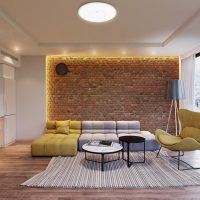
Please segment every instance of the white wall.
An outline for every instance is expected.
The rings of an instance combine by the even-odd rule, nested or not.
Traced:
[[[21,67],[16,69],[17,91],[17,140],[31,140],[39,136],[43,133],[45,125],[46,119],[46,79],[45,60],[45,56],[21,56]]]

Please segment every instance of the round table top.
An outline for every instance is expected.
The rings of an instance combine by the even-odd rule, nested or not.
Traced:
[[[120,138],[119,136],[119,141],[125,142],[128,143],[140,143],[145,142],[145,138],[140,136],[121,136]]]
[[[84,144],[82,147],[83,150],[87,152],[100,154],[104,154],[115,153],[121,151],[123,148],[121,144],[113,142],[112,145],[113,146],[96,146],[88,145],[88,143]]]

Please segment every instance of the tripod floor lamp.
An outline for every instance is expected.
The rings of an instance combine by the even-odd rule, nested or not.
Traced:
[[[168,131],[170,119],[172,114],[172,110],[174,109],[175,127],[176,131],[176,135],[178,135],[178,127],[180,127],[178,115],[178,111],[177,100],[183,99],[185,98],[185,94],[183,80],[169,80],[168,83],[167,95],[170,100],[171,98],[171,103],[170,110],[168,118],[167,129],[166,127],[166,132]]]

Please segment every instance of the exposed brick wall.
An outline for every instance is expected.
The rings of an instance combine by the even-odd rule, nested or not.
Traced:
[[[167,120],[171,101],[166,99],[166,92],[167,80],[179,78],[179,62],[178,57],[119,57],[69,57],[49,56],[47,59],[47,82],[48,106],[47,104],[48,119],[66,119],[89,120],[139,120],[143,130],[153,131],[157,128],[166,128]],[[55,73],[55,65],[61,62],[65,62],[68,66],[70,71],[66,76],[60,76]]]

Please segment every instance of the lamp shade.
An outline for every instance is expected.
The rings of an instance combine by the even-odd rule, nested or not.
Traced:
[[[184,99],[185,97],[184,85],[183,80],[169,80],[168,83],[167,95],[169,99],[175,100]]]

